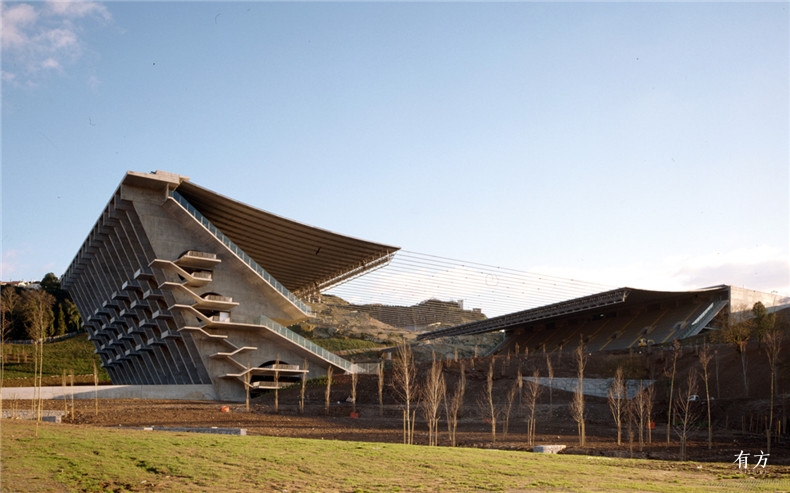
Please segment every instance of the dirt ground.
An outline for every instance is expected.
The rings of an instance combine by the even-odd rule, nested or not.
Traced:
[[[352,416],[352,404],[345,400],[348,394],[345,384],[335,383],[332,395],[333,401],[328,411],[324,408],[324,389],[308,389],[304,413],[300,414],[298,408],[298,390],[282,391],[279,397],[279,410],[275,411],[273,395],[268,394],[252,400],[248,412],[244,403],[230,403],[195,401],[98,400],[98,415],[95,400],[74,400],[73,416],[68,414],[63,422],[96,427],[192,427],[246,428],[248,435],[256,435],[321,439],[400,443],[403,439],[402,412],[397,404],[391,402],[384,405],[382,416],[377,401],[357,404],[357,414]],[[537,424],[536,444],[564,444],[568,448],[562,453],[619,457],[629,457],[676,461],[680,454],[678,437],[672,429],[670,446],[666,442],[666,424],[659,422],[652,432],[652,443],[648,443],[647,433],[641,452],[635,430],[632,442],[624,429],[622,446],[616,444],[616,431],[610,414],[607,420],[601,418],[609,413],[606,402],[588,402],[591,417],[587,424],[587,439],[584,447],[579,446],[576,423],[569,416],[567,402],[562,402],[561,396],[555,396],[553,416],[549,417],[548,404],[542,404]],[[475,405],[466,405],[458,428],[458,446],[465,447],[528,450],[525,419],[514,405],[506,435],[502,418],[497,422],[496,442],[492,441],[491,424],[481,418]],[[736,457],[741,450],[753,457],[767,449],[765,437],[759,434],[729,429],[715,429],[713,448],[707,449],[707,428],[697,426],[693,431],[687,451],[689,461],[733,463],[733,473],[737,472]],[[786,436],[773,443],[768,463],[773,474],[790,474],[790,442]],[[428,444],[427,425],[418,412],[414,443]],[[71,402],[47,401],[44,408],[54,410],[70,410]],[[450,445],[445,420],[440,423],[439,445]],[[20,409],[29,409],[30,402],[21,401],[14,404]]]
[[[273,391],[253,397],[248,412],[245,404],[202,401],[98,400],[98,415],[94,400],[74,400],[73,411],[63,421],[86,426],[111,427],[221,427],[244,428],[252,435],[399,443],[403,441],[402,412],[391,385],[390,375],[386,375],[382,409],[378,403],[378,381],[375,375],[361,375],[357,385],[357,413],[352,413],[350,375],[340,375],[333,379],[329,409],[325,408],[325,383],[311,382],[306,388],[304,413],[299,413],[300,390],[298,386],[279,391],[277,410]],[[637,431],[629,441],[629,433],[624,428],[622,445],[616,444],[616,429],[606,399],[590,397],[586,399],[587,412],[586,445],[579,446],[577,427],[569,412],[570,392],[552,390],[551,400],[545,391],[539,398],[536,445],[561,444],[568,446],[563,453],[605,456],[656,459],[656,468],[670,467],[665,461],[678,461],[680,456],[680,442],[675,429],[671,429],[671,441],[667,446],[666,403],[660,396],[668,394],[662,386],[667,382],[657,381],[654,417],[656,424],[649,444],[647,429],[644,434],[645,444],[640,448]],[[741,451],[750,454],[752,467],[757,455],[767,451],[765,436],[758,421],[767,406],[767,400],[744,399],[737,390],[737,366],[721,364],[734,375],[722,371],[722,380],[733,395],[720,396],[713,407],[714,444],[710,450],[707,445],[707,414],[702,401],[696,409],[696,419],[687,448],[687,458],[692,461],[732,463],[734,474],[739,472],[735,460]],[[524,407],[515,403],[511,409],[508,431],[504,431],[504,411],[498,419],[496,441],[492,440],[491,425],[483,419],[478,402],[485,392],[489,359],[465,362],[466,392],[458,430],[458,445],[464,447],[528,450]],[[498,408],[504,409],[505,398],[520,369],[527,376],[546,358],[500,358],[494,361],[494,393]],[[663,355],[641,355],[609,355],[607,360],[592,360],[587,375],[605,377],[611,365],[636,360],[644,368],[631,371],[652,373],[651,367],[661,368]],[[790,476],[790,434],[774,438],[767,462],[772,475]],[[415,444],[428,444],[427,424],[418,409],[415,436]],[[460,366],[459,362],[445,362],[448,393],[456,386]],[[71,402],[45,401],[45,409],[70,411]],[[449,445],[446,423],[443,417],[440,423],[439,445]],[[4,402],[4,408],[30,409],[30,401]],[[571,376],[569,365],[558,361],[556,377]],[[782,416],[783,411],[777,401],[775,413]],[[426,373],[421,366],[417,372],[419,379]],[[756,394],[763,391],[756,385],[752,390]],[[681,362],[677,381],[683,377]],[[689,365],[695,360],[689,354]]]
[[[272,403],[258,399],[251,403],[249,413],[244,404],[197,401],[104,400],[98,402],[99,412],[96,416],[94,401],[74,401],[74,418],[67,417],[64,421],[88,426],[109,427],[210,427],[245,428],[248,435],[401,443],[403,438],[401,411],[397,406],[385,406],[384,415],[380,417],[378,405],[357,405],[359,418],[352,417],[352,404],[334,401],[327,413],[323,404],[307,404],[304,414],[299,414],[298,407],[282,395],[278,413]],[[575,424],[557,404],[555,417],[538,420],[536,444],[563,444],[568,447],[563,453],[670,460],[679,459],[679,441],[673,430],[670,445],[666,446],[666,425],[660,423],[652,432],[652,444],[644,443],[643,452],[639,451],[638,437],[634,436],[632,446],[625,431],[622,446],[616,444],[616,430],[611,423],[588,422],[586,447],[579,447]],[[730,430],[717,430],[714,434],[714,443],[711,450],[707,450],[707,431],[697,428],[688,447],[688,459],[701,462],[733,462],[741,450],[755,456],[766,448],[765,438],[759,435]],[[515,409],[505,436],[502,423],[498,422],[496,442],[492,442],[491,425],[478,417],[464,417],[459,421],[458,445],[464,447],[528,450],[526,439],[526,424]],[[784,465],[784,472],[790,474],[790,448],[786,437],[782,443],[773,443],[768,464],[772,466]],[[415,434],[415,444],[428,444],[427,425],[418,416]],[[54,410],[64,410],[64,401],[49,401],[45,407]],[[439,445],[450,445],[443,419]],[[20,410],[30,403],[20,402]],[[226,405],[230,412],[221,411]]]

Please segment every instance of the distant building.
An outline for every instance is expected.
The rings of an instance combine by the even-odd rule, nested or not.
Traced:
[[[114,384],[211,384],[221,400],[244,400],[245,387],[269,388],[286,381],[302,378],[308,361],[310,377],[324,375],[330,365],[344,372],[357,372],[357,366],[321,348],[285,328],[311,315],[306,301],[319,292],[388,261],[398,248],[355,239],[286,219],[229,199],[192,183],[184,176],[159,171],[151,173],[127,173],[60,281],[80,311],[91,340]]]
[[[23,281],[0,281],[0,285],[5,286],[9,286],[30,289],[40,289],[41,286],[39,281],[27,281],[21,280]]]
[[[667,292],[622,288],[448,328],[444,328],[419,335],[417,340],[428,340],[451,336],[470,335],[499,331],[504,331],[506,338],[493,352],[521,351],[525,349],[553,351],[574,350],[582,340],[589,351],[627,349],[682,340],[716,328],[712,323],[718,314],[749,311],[758,300],[770,311],[790,306],[790,298],[726,285],[722,285],[698,290],[682,292]]]

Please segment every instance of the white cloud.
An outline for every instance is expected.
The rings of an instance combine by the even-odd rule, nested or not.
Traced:
[[[59,62],[53,58],[48,58],[41,63],[41,67],[45,69],[52,69],[57,70],[61,69],[61,66]]]
[[[559,267],[543,266],[538,269],[560,276],[602,283],[610,286],[675,291],[690,290],[723,284],[732,285],[769,293],[775,291],[781,294],[790,294],[790,261],[786,253],[775,247],[762,246],[753,248],[744,248],[726,252],[713,252],[702,255],[673,256],[660,259],[650,259],[640,262],[598,269],[571,269]]]
[[[6,7],[4,3],[2,6],[2,43],[3,50],[9,47],[21,46],[25,45],[29,41],[24,32],[25,29],[36,22],[38,15],[34,7],[26,4],[15,5],[12,7]]]
[[[388,266],[327,291],[353,303],[376,303],[400,305],[411,305],[430,298],[437,298],[444,301],[463,299],[466,308],[481,308],[486,315],[494,316],[561,301],[620,287],[664,291],[687,291],[725,284],[770,293],[774,291],[781,295],[790,295],[790,261],[781,249],[768,246],[699,255],[687,255],[646,259],[642,261],[592,268],[561,266],[537,266],[531,269],[531,273],[446,259],[437,259],[411,252],[399,252]]]
[[[55,51],[72,49],[78,45],[78,42],[76,33],[70,29],[64,28],[59,28],[46,31],[40,35],[40,40],[45,43],[49,50]]]
[[[716,283],[730,284],[760,291],[770,292],[774,291],[785,294],[790,294],[790,260],[779,249],[767,247],[757,247],[750,249],[741,249],[733,251],[713,254],[693,259],[682,264],[677,272],[677,276],[687,284],[710,284],[717,279]]]
[[[20,259],[23,253],[17,250],[5,250],[2,254],[2,264],[0,264],[0,279],[5,281],[16,280],[22,280],[15,277],[19,275],[20,269]]]
[[[79,36],[84,24],[88,20],[103,22],[111,20],[111,16],[107,8],[97,2],[83,1],[51,1],[39,6],[28,4],[17,4],[10,7],[2,3],[2,48],[5,67],[14,67],[14,72],[3,71],[3,80],[17,84],[31,84],[40,72],[48,70],[60,70],[80,57],[84,48]]]
[[[86,1],[50,1],[46,1],[46,8],[55,15],[70,18],[81,18],[90,16],[101,18],[105,20],[110,20],[111,16],[106,7],[96,2]]]
[[[90,89],[95,91],[99,88],[102,82],[99,78],[94,75],[91,75],[87,80],[87,84]]]
[[[466,309],[479,308],[488,316],[495,316],[562,301],[606,290],[605,286],[577,282],[552,276],[442,258],[411,252],[402,252],[397,254],[388,266],[327,291],[353,303],[379,303],[387,305],[412,305],[431,298],[447,301],[463,300]]]

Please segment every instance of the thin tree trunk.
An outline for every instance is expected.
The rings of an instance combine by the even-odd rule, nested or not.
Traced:
[[[98,416],[98,372],[94,359],[93,366],[93,373],[95,405],[95,415]]]
[[[332,383],[333,367],[329,366],[327,370],[327,383],[325,391],[325,413],[327,414],[329,413],[331,388]]]
[[[749,395],[749,387],[747,375],[747,365],[746,344],[743,344],[740,352],[742,368],[743,383],[744,387],[745,396],[748,397]]]
[[[377,367],[378,392],[379,414],[381,416],[383,416],[383,410],[384,412],[383,403],[383,398],[384,376],[384,365],[382,361],[380,361]]]

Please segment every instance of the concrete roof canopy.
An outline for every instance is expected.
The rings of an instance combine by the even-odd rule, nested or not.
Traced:
[[[307,374],[317,378],[333,366],[348,372],[362,371],[358,367],[286,328],[311,313],[304,298],[387,263],[398,248],[346,236],[293,221],[228,198],[190,182],[188,177],[158,170],[150,173],[127,172],[61,280],[63,286],[72,296],[82,316],[86,330],[114,384],[159,385],[183,384],[204,387],[211,384],[218,399],[243,400],[246,387],[272,388],[271,375],[299,378]]]
[[[299,296],[307,292],[324,290],[350,276],[364,272],[386,261],[399,248],[358,239],[293,221],[228,198],[188,181],[182,181],[176,190],[228,237],[290,291]]]

